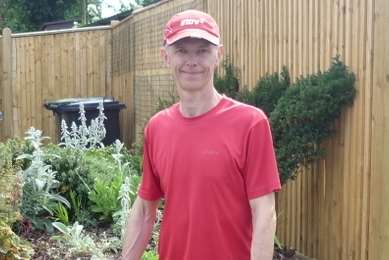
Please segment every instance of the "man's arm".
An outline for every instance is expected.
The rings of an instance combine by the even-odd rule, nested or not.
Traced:
[[[150,239],[156,217],[156,210],[159,204],[159,200],[153,201],[148,201],[143,199],[138,196],[134,203],[129,215],[126,230],[123,241],[122,260],[139,260],[143,254],[144,251]]]
[[[252,215],[253,234],[252,238],[251,253],[251,260],[271,260],[273,257],[274,243],[274,239],[276,228],[275,196],[273,192],[263,196],[253,199],[249,201],[251,209]]]

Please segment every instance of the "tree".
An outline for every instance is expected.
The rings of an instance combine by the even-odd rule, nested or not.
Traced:
[[[47,22],[70,19],[82,22],[80,24],[85,24],[92,20],[101,19],[101,6],[102,0],[0,0],[0,28],[9,27],[12,31],[17,32],[34,31],[39,30],[42,25]]]

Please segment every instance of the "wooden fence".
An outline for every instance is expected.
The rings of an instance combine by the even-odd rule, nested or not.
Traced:
[[[389,3],[385,0],[208,0],[166,0],[135,13],[124,21],[109,27],[51,33],[12,35],[6,30],[0,40],[0,65],[3,71],[0,75],[0,110],[4,112],[4,120],[0,122],[0,135],[4,137],[20,135],[31,125],[44,130],[46,134],[54,136],[54,121],[50,112],[42,108],[43,100],[75,96],[102,95],[113,96],[126,104],[127,108],[121,115],[121,128],[125,142],[129,144],[141,133],[146,120],[157,110],[159,98],[165,99],[174,94],[174,83],[159,57],[163,26],[172,14],[184,9],[195,8],[206,11],[213,15],[220,25],[226,53],[240,70],[242,85],[251,89],[264,74],[279,71],[284,64],[289,68],[293,78],[328,68],[332,57],[339,54],[341,58],[357,75],[357,95],[353,106],[345,111],[336,123],[338,130],[335,137],[323,144],[329,153],[324,159],[303,170],[297,180],[286,185],[278,196],[278,236],[286,245],[295,247],[305,254],[318,259],[358,259],[383,260],[389,256],[389,213],[384,203],[389,197],[389,160],[385,159],[389,144],[389,63]]]
[[[43,130],[44,134],[53,137],[56,141],[56,125],[52,112],[45,109],[42,104],[46,101],[72,97],[99,96],[111,96],[112,91],[110,70],[111,48],[111,35],[110,26],[98,28],[60,31],[17,34],[8,34],[8,28],[4,30],[2,39],[3,43],[3,75],[4,79],[2,83],[3,93],[2,98],[4,113],[4,119],[1,127],[4,132],[4,137],[15,136],[23,136],[25,131],[31,126]]]
[[[266,0],[262,1],[220,1],[208,1],[207,8],[220,22],[227,51],[232,57],[232,62],[240,67],[242,81],[252,87],[260,76],[270,72],[279,71],[284,64],[290,69],[293,78],[328,68],[332,57],[338,54],[357,75],[357,95],[353,108],[345,110],[337,126],[338,131],[335,137],[328,141],[325,146],[328,151],[328,156],[307,169],[302,170],[302,174],[295,182],[289,183],[278,197],[278,235],[285,244],[296,247],[307,255],[323,259],[379,259],[372,256],[374,252],[369,248],[370,226],[370,207],[369,203],[373,189],[370,183],[372,173],[370,163],[371,153],[372,107],[373,71],[373,18],[374,8],[373,1],[303,1],[299,0],[283,1]]]

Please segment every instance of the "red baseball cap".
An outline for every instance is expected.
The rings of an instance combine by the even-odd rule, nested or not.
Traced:
[[[164,30],[164,44],[170,45],[181,39],[188,37],[199,38],[204,39],[210,42],[215,45],[220,45],[220,37],[219,28],[216,22],[209,14],[196,10],[187,10],[182,12],[175,14],[167,23]]]

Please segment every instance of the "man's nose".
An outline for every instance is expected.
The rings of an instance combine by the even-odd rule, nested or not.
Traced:
[[[186,65],[191,67],[199,65],[198,64],[198,58],[196,54],[192,53],[193,54],[188,54],[187,57],[186,61]]]

